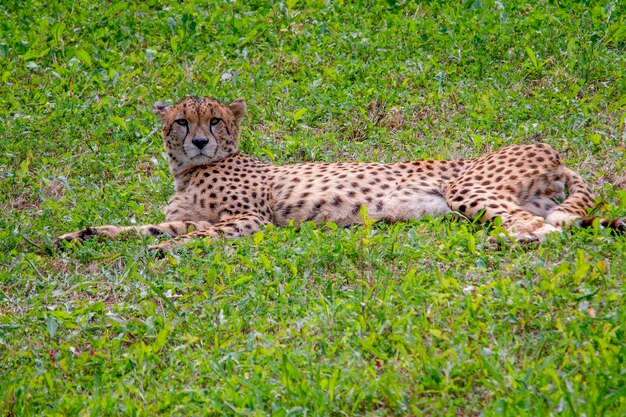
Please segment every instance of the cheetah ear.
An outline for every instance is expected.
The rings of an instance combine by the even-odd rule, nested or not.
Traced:
[[[152,111],[162,120],[164,119],[165,115],[171,106],[160,101],[157,102],[152,105]]]
[[[234,115],[237,126],[239,126],[246,112],[246,103],[244,99],[238,98],[233,101],[229,106],[229,107],[233,114]]]

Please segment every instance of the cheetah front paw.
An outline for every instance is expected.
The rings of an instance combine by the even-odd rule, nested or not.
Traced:
[[[94,238],[94,237],[108,239],[113,239],[118,237],[122,233],[126,233],[123,227],[108,225],[109,226],[88,227],[75,232],[65,234],[54,240],[55,245],[58,245],[62,242],[67,242],[76,241],[81,242],[87,239]]]
[[[54,245],[58,246],[63,242],[69,242],[76,241],[81,242],[87,239],[98,235],[96,229],[91,227],[86,228],[78,231],[65,234],[60,236],[54,240]]]

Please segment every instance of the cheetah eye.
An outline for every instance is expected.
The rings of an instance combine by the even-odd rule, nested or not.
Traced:
[[[187,120],[183,118],[175,120],[176,123],[182,126],[187,126],[188,124]]]
[[[222,119],[216,118],[212,118],[210,121],[210,125],[213,126],[217,125],[221,120]]]

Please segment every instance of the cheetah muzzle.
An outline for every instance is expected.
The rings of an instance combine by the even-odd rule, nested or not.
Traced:
[[[241,154],[238,148],[239,127],[246,110],[245,100],[238,99],[227,105],[211,98],[189,97],[172,106],[156,102],[152,109],[163,122],[162,136],[176,192],[165,208],[165,222],[153,225],[92,227],[60,236],[57,241],[82,240],[90,237],[113,238],[123,233],[136,232],[157,237],[167,235],[174,239],[149,248],[162,251],[197,238],[212,236],[238,237],[252,234],[265,225],[285,226],[291,221],[333,222],[340,226],[362,223],[361,207],[366,206],[368,216],[375,220],[398,221],[425,215],[438,216],[454,211],[472,219],[481,214],[481,220],[490,221],[499,216],[512,238],[519,240],[542,241],[546,235],[576,223],[585,227],[593,223],[585,216],[594,203],[594,194],[580,175],[566,167],[557,152],[547,144],[513,145],[475,159],[465,160],[424,160],[390,164],[372,163],[303,163],[291,165],[271,165]],[[604,225],[624,230],[624,221],[604,221]]]

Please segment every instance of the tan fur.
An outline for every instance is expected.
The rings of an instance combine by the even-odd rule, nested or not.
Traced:
[[[156,236],[167,234],[175,239],[151,248],[164,249],[199,237],[223,235],[229,237],[248,235],[268,224],[284,226],[293,221],[334,222],[341,226],[361,223],[360,209],[364,205],[371,219],[396,221],[428,215],[438,215],[455,211],[473,219],[482,212],[481,220],[492,220],[498,216],[513,238],[525,240],[542,240],[546,234],[556,231],[584,216],[593,203],[594,197],[589,187],[579,175],[564,166],[557,152],[547,144],[514,145],[473,160],[418,161],[390,164],[368,163],[306,163],[291,165],[275,165],[263,163],[238,152],[238,129],[247,107],[241,98],[228,105],[209,98],[189,97],[172,106],[156,103],[152,109],[163,121],[163,138],[176,191],[165,209],[165,223],[133,227],[104,226],[86,229],[61,236],[59,240],[83,239],[90,236],[110,238],[129,230]],[[569,188],[569,195],[561,205],[555,201],[565,198],[564,189]]]

